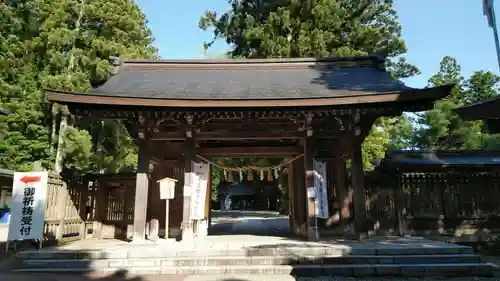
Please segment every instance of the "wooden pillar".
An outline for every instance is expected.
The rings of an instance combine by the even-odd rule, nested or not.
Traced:
[[[314,175],[314,167],[313,163],[315,154],[315,142],[313,138],[305,136],[304,141],[304,161],[305,181],[306,195],[307,225],[307,239],[310,241],[319,241],[319,234],[317,226],[317,218],[315,210],[316,208],[315,196]]]
[[[340,223],[341,226],[344,227],[349,224],[351,213],[352,191],[346,180],[346,163],[345,159],[340,159],[335,162],[335,170],[336,178],[335,176],[336,184],[336,188],[338,196],[339,207]]]
[[[149,153],[148,142],[144,140],[139,142],[138,149],[138,169],[136,177],[136,190],[135,194],[134,215],[134,223],[133,227],[134,231],[133,236],[133,242],[140,242],[145,240],[146,230],[147,209],[147,205],[149,184],[148,174],[149,170]]]
[[[352,178],[352,185],[354,196],[354,214],[355,228],[358,239],[362,239],[367,237],[366,226],[366,211],[365,202],[364,173],[362,159],[362,153],[361,146],[362,142],[358,135],[353,138],[352,145],[351,172]]]
[[[293,235],[297,235],[298,234],[297,227],[295,209],[295,187],[293,171],[293,164],[288,164],[287,168],[288,186],[288,200],[289,208],[288,206],[289,218],[289,226],[290,230]]]
[[[207,184],[206,198],[205,205],[205,215],[207,222],[209,228],[211,224],[211,215],[212,189],[212,165],[210,165],[209,168],[209,174]]]
[[[193,174],[192,176],[193,164],[193,160],[194,162],[196,148],[194,139],[192,138],[186,138],[184,146],[184,178],[183,197],[182,226],[181,224],[182,232],[182,240],[188,242],[192,240],[194,235],[194,230],[190,212],[191,210],[191,202],[192,182]]]
[[[155,168],[152,173],[151,178],[149,193],[148,203],[147,210],[147,215],[149,222],[149,234],[148,239],[155,240],[159,238],[159,234],[160,226],[164,220],[162,216],[164,207],[163,201],[166,201],[160,199],[160,193],[157,181],[162,178],[159,174],[159,169]]]
[[[301,157],[293,163],[294,187],[294,212],[297,230],[299,235],[303,237],[307,237],[307,209],[306,204],[307,200],[306,198],[307,194],[305,184],[304,159],[304,157]]]

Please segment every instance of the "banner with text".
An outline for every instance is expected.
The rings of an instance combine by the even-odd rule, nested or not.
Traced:
[[[43,240],[44,216],[47,186],[48,182],[48,172],[16,172],[14,175],[12,197],[11,214],[8,232],[8,241],[19,240]]]
[[[326,178],[327,180],[326,173],[326,163],[318,160],[314,160],[313,166],[314,170],[314,176],[315,198],[315,206],[316,208],[315,213],[318,218],[327,219],[329,215],[328,204],[327,185]]]
[[[208,180],[210,176],[210,164],[198,163],[193,163],[193,181],[191,197],[191,219],[196,220],[200,220],[205,218],[205,205],[206,201]]]

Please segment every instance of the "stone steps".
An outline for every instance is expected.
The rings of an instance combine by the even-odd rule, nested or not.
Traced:
[[[211,275],[230,274],[250,274],[310,276],[344,276],[348,277],[365,276],[433,276],[437,277],[448,276],[492,276],[494,267],[483,262],[481,258],[473,253],[472,248],[449,244],[437,244],[433,242],[407,239],[396,243],[384,242],[356,243],[352,242],[332,243],[306,243],[302,244],[280,243],[241,247],[212,247],[203,244],[194,246],[175,244],[167,246],[136,245],[132,244],[118,247],[110,247],[100,250],[44,249],[37,251],[24,251],[17,254],[22,264],[17,271],[26,272],[86,272],[107,274],[125,270],[133,274],[153,275],[162,274]]]
[[[322,257],[312,256],[288,257],[280,256],[226,257],[222,256],[200,257],[143,258],[113,259],[31,259],[23,260],[21,268],[16,270],[22,272],[86,272],[108,274],[124,269],[133,274],[146,274],[150,275],[165,274],[201,274],[205,275],[222,274],[290,274],[297,276],[348,276],[352,277],[361,276],[491,276],[493,272],[491,265],[483,263],[479,256],[471,254],[453,254],[449,255],[386,255],[326,256]]]
[[[18,253],[16,256],[22,260],[30,260],[61,259],[65,260],[74,259],[129,259],[186,257],[190,258],[199,257],[259,257],[268,256],[272,257],[281,256],[291,257],[300,256],[316,257],[333,256],[388,256],[399,255],[397,256],[434,255],[473,254],[473,250],[469,247],[452,245],[448,247],[406,247],[402,248],[394,247],[381,248],[377,249],[369,248],[349,248],[327,247],[286,247],[278,248],[274,247],[231,249],[189,249],[167,251],[161,247],[152,248],[150,247],[139,247],[125,250],[121,249],[109,249],[105,251],[93,250],[73,250],[57,249],[53,250],[45,249],[39,251],[35,250],[29,250]]]
[[[430,277],[492,276],[492,269],[490,265],[482,263],[465,263],[461,264],[408,264],[404,265],[392,264],[338,265],[323,264],[321,265],[259,265],[261,266],[247,265],[217,266],[166,266],[140,267],[126,268],[130,274],[139,275],[184,274],[187,275],[215,275],[224,274],[289,275],[304,277],[335,276],[357,277],[378,276]],[[92,270],[88,268],[40,268],[34,269],[25,268],[16,271],[27,272],[66,272],[80,273],[87,272],[107,274],[116,272],[117,268],[109,268],[96,270]]]
[[[469,254],[462,254],[458,255],[436,255],[430,256],[424,255],[382,256],[339,256],[309,257],[305,256],[297,257],[220,257],[180,257],[161,259],[150,258],[138,259],[76,259],[70,260],[54,259],[26,260],[22,261],[23,268],[37,269],[38,268],[92,268],[96,269],[103,268],[120,268],[166,266],[239,266],[247,265],[251,266],[272,265],[323,265],[321,264],[333,265],[400,264],[427,264],[431,263],[442,264],[473,264],[482,262],[480,256]]]

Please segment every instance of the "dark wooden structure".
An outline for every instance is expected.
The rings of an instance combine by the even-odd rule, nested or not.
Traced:
[[[287,167],[290,193],[291,226],[294,233],[312,240],[317,239],[314,229],[315,213],[315,201],[307,197],[307,189],[313,187],[313,158],[322,158],[328,161],[329,187],[329,198],[332,203],[331,213],[339,211],[343,220],[353,221],[359,238],[367,233],[367,223],[364,180],[361,152],[361,144],[369,132],[374,121],[381,116],[398,116],[404,111],[421,111],[432,107],[433,102],[448,95],[453,85],[421,89],[414,89],[392,79],[384,67],[385,59],[375,56],[321,59],[202,60],[114,61],[114,74],[101,86],[84,93],[50,90],[46,96],[50,102],[66,105],[73,114],[89,118],[118,120],[126,124],[131,136],[136,140],[139,157],[134,192],[134,204],[123,208],[133,210],[133,240],[145,239],[147,222],[157,218],[160,223],[164,221],[164,203],[159,198],[155,180],[168,176],[179,179],[176,197],[171,204],[170,227],[182,230],[183,240],[192,236],[194,226],[190,216],[190,194],[182,192],[189,185],[192,162],[201,162],[197,155],[207,158],[218,156],[265,156],[290,158],[303,155]],[[351,160],[351,182],[347,182],[345,162]]]
[[[456,109],[457,114],[464,120],[483,120],[487,128],[488,132],[496,134],[496,133],[500,133],[500,96],[495,96],[490,98],[482,100],[472,104]]]
[[[367,176],[367,212],[373,231],[395,229],[394,233],[402,235],[418,235],[440,237],[448,241],[464,242],[488,240],[499,234],[500,225],[500,152],[473,151],[396,151],[389,153],[377,168]]]

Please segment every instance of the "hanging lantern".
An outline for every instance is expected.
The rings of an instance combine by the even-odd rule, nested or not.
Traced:
[[[268,170],[267,177],[267,181],[270,182],[274,180],[273,177],[272,170]]]
[[[227,181],[227,172],[225,169],[223,172],[223,181]]]
[[[274,168],[274,178],[277,179],[279,178],[279,172],[278,174],[279,167],[275,167],[277,168]]]
[[[241,169],[239,171],[239,176],[240,182],[243,182],[243,173]]]
[[[252,170],[248,170],[247,176],[247,180],[249,181],[253,181],[253,179],[254,179]]]
[[[227,182],[232,183],[233,182],[233,178],[232,171],[229,171],[227,178]]]
[[[263,181],[264,179],[264,170],[260,170],[260,180]]]

